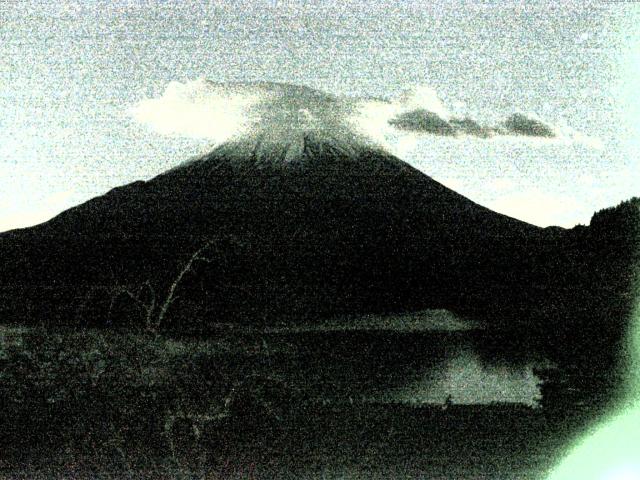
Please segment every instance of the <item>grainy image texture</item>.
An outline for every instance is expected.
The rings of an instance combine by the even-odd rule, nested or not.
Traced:
[[[640,163],[640,4],[634,2],[408,1],[78,1],[0,0],[0,479],[609,479],[640,479]]]

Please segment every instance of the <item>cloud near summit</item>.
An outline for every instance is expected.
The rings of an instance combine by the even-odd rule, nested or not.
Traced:
[[[299,133],[314,132],[351,142],[355,141],[388,147],[388,136],[439,137],[490,139],[494,137],[537,138],[551,141],[578,142],[597,146],[597,142],[566,128],[562,130],[549,125],[533,115],[514,113],[497,125],[487,125],[478,119],[452,116],[433,90],[427,87],[417,87],[391,99],[377,99],[337,96],[307,87],[289,84],[265,82],[245,83],[218,83],[203,79],[193,81],[169,83],[163,94],[156,98],[144,99],[129,110],[130,115],[138,122],[146,125],[160,134],[205,139],[216,145],[232,139],[258,134],[275,142],[290,141]]]

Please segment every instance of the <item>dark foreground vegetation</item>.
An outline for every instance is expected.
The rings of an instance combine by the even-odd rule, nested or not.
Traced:
[[[167,338],[151,334],[98,330],[75,330],[5,327],[2,331],[0,354],[0,478],[297,478],[540,478],[555,462],[577,430],[599,412],[587,411],[588,395],[583,393],[580,406],[568,396],[553,395],[544,401],[545,409],[511,404],[477,405],[412,405],[366,401],[347,392],[345,385],[355,372],[348,360],[346,346],[328,350],[327,363],[334,363],[343,358],[343,365],[319,365],[315,352],[309,353],[288,335],[279,339],[258,333],[222,332],[205,340]],[[428,349],[426,337],[409,345],[405,358],[384,347],[384,332],[373,335],[360,332],[347,334],[352,349],[362,357],[379,353],[379,366],[362,366],[363,370],[375,370],[372,377],[384,377],[384,364],[402,363],[417,352],[419,344]],[[322,342],[321,335],[304,341],[326,351],[330,336]],[[390,380],[381,380],[377,386],[361,381],[358,390],[374,390]]]

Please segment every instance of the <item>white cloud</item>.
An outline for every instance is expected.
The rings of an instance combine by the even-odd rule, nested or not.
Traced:
[[[423,85],[410,89],[390,100],[380,99],[338,97],[306,87],[266,82],[246,83],[217,83],[202,79],[184,82],[170,82],[160,97],[143,100],[128,110],[131,115],[137,121],[150,127],[160,134],[206,139],[216,144],[248,134],[259,132],[272,137],[282,134],[290,136],[292,132],[309,131],[328,131],[335,135],[358,136],[363,140],[378,144],[400,155],[411,149],[415,141],[425,136],[447,135],[455,138],[476,137],[485,139],[509,136],[519,141],[538,138],[565,143],[580,143],[595,148],[601,148],[601,142],[575,131],[568,126],[554,127],[532,114],[513,114],[499,126],[489,126],[475,119],[454,117],[431,87]]]
[[[163,95],[158,98],[142,100],[128,111],[136,121],[149,126],[160,134],[169,135],[179,135],[194,138],[205,138],[217,143],[223,142],[245,131],[250,124],[250,108],[257,102],[258,98],[248,92],[227,88],[202,79],[184,83],[176,82],[169,83]]]

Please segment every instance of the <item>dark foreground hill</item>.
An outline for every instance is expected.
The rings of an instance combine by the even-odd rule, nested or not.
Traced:
[[[258,322],[285,317],[295,319],[347,313],[412,311],[427,308],[443,308],[484,321],[487,326],[519,332],[550,346],[561,356],[571,343],[571,354],[614,351],[631,307],[633,268],[637,263],[638,201],[632,201],[595,215],[590,226],[571,229],[539,228],[481,207],[383,151],[315,133],[301,133],[281,143],[262,136],[224,144],[203,157],[149,180],[128,184],[63,213],[45,224],[0,235],[2,321],[74,325],[97,324],[165,328],[177,331],[205,330],[219,322]]]

